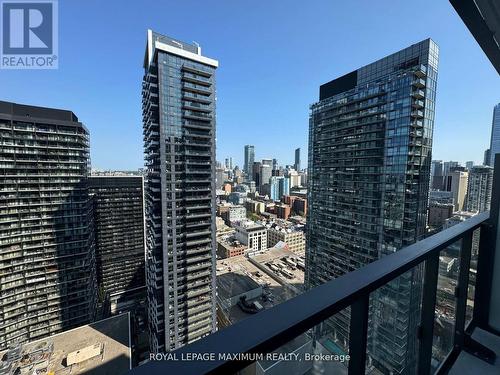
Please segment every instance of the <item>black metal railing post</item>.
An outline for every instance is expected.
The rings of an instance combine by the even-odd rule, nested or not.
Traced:
[[[421,322],[418,333],[419,339],[418,373],[424,375],[430,374],[431,370],[432,351],[433,341],[433,334],[435,315],[435,310],[437,290],[437,286],[439,271],[439,252],[434,254],[428,259],[425,262],[423,293],[421,316]]]
[[[462,239],[460,254],[460,260],[458,281],[458,285],[455,292],[455,295],[457,299],[456,304],[455,321],[454,344],[454,351],[460,351],[464,344],[464,334],[466,319],[466,310],[467,306],[468,290],[472,244],[474,232],[472,231],[466,233]]]
[[[474,301],[473,322],[475,326],[488,330],[489,328],[489,315],[495,254],[497,245],[496,243],[499,223],[500,199],[500,154],[496,154],[491,199],[489,220],[481,226],[477,271]]]
[[[350,330],[349,341],[349,374],[365,374],[365,370],[367,354],[367,337],[368,327],[369,305],[369,294],[361,297],[355,302],[351,306]]]

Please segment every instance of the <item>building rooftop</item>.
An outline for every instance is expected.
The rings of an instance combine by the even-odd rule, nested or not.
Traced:
[[[241,220],[243,221],[235,222],[234,227],[238,227],[247,230],[253,230],[264,229],[266,228],[262,225],[253,221],[249,220]]]
[[[11,357],[12,368],[22,368],[26,374],[31,374],[38,370],[38,374],[73,375],[83,374],[92,375],[112,375],[124,373],[131,369],[131,356],[130,333],[129,314],[122,314],[58,334],[20,346],[13,350],[0,353],[0,374],[3,364],[4,368],[8,362],[6,357]],[[21,356],[18,360],[12,357],[15,351]]]
[[[259,284],[252,279],[251,277],[240,273],[232,272],[227,272],[217,276],[217,287],[218,294],[222,300],[228,299],[259,287]]]

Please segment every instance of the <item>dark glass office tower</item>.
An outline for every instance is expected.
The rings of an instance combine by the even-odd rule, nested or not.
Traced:
[[[298,173],[300,170],[301,166],[300,149],[301,148],[297,148],[296,150],[295,148],[295,159],[294,168]]]
[[[309,146],[308,226],[307,243],[306,285],[311,288],[363,266],[418,240],[425,233],[427,200],[429,184],[438,56],[438,47],[432,40],[427,39],[320,86],[320,100],[311,106],[310,119]],[[416,334],[419,318],[421,269],[417,269],[399,278],[371,296],[369,339],[368,347],[371,364],[384,371],[398,373],[411,373],[415,368],[417,339]],[[349,318],[347,314],[339,314],[323,327],[323,334],[331,335],[346,348],[348,344]]]
[[[89,172],[89,132],[71,111],[0,102],[0,351],[10,344],[35,340],[88,323],[94,318],[96,297],[94,239],[92,223],[92,207],[86,182]]]
[[[252,178],[252,172],[253,166],[255,159],[255,150],[253,145],[245,145],[244,150],[244,170],[247,175],[251,180]]]
[[[145,159],[147,171],[145,191],[147,286],[151,351],[155,352],[168,351],[198,339],[216,330],[216,304],[215,263],[216,259],[215,224],[215,71],[218,65],[217,61],[201,55],[201,48],[149,31],[144,66],[145,71],[142,92]]]
[[[494,167],[495,154],[500,153],[500,103],[495,106],[493,111],[492,128],[490,141],[489,156],[488,165]]]
[[[115,313],[119,311],[131,311],[141,302],[145,300],[146,291],[145,282],[144,216],[143,209],[143,176],[92,176],[89,180],[90,193],[93,199],[96,243],[96,268],[100,302],[110,308],[108,312]]]

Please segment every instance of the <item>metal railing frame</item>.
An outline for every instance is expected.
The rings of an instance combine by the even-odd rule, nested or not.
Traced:
[[[251,364],[253,360],[219,359],[219,354],[236,353],[270,353],[334,315],[347,307],[351,307],[351,320],[358,323],[350,326],[349,359],[349,374],[364,374],[366,362],[369,298],[371,293],[420,264],[425,264],[424,274],[420,324],[418,328],[419,346],[417,370],[419,374],[429,374],[431,370],[433,336],[440,252],[457,241],[462,240],[459,261],[460,267],[456,292],[455,327],[453,347],[438,369],[437,374],[446,373],[454,362],[461,350],[467,347],[467,340],[475,326],[491,331],[488,324],[492,276],[492,260],[495,255],[500,199],[500,155],[498,153],[494,172],[491,211],[482,213],[358,269],[308,291],[291,299],[174,351],[177,361],[151,361],[130,371],[131,375],[182,374],[227,374],[239,371]],[[479,228],[480,236],[474,309],[472,319],[466,328],[466,307],[473,234]],[[214,353],[216,360],[183,360],[185,355]]]

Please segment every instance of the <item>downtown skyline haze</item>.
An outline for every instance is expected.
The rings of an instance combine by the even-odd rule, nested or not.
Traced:
[[[143,154],[141,112],[141,83],[146,29],[150,28],[186,41],[195,41],[200,44],[204,55],[217,57],[221,64],[217,72],[217,160],[233,157],[233,164],[243,168],[244,144],[255,145],[255,159],[276,158],[281,165],[294,163],[294,149],[301,147],[301,166],[307,167],[307,142],[309,123],[309,105],[318,100],[318,86],[413,43],[430,37],[440,46],[440,55],[433,152],[433,159],[482,162],[483,152],[489,145],[493,107],[500,101],[498,75],[449,3],[422,1],[421,8],[433,11],[421,12],[418,17],[410,17],[407,4],[394,1],[335,3],[313,1],[307,4],[299,1],[279,2],[222,1],[202,4],[190,0],[180,3],[172,1],[161,3],[150,1],[141,2],[141,11],[137,11],[137,3],[110,1],[105,3],[93,1],[59,1],[59,70],[38,70],[0,71],[0,84],[10,89],[3,92],[2,100],[73,110],[91,131],[91,166],[101,169],[135,169],[143,167]],[[190,27],[186,28],[186,8],[196,7],[199,11],[188,14]],[[385,18],[372,16],[385,13]]]

